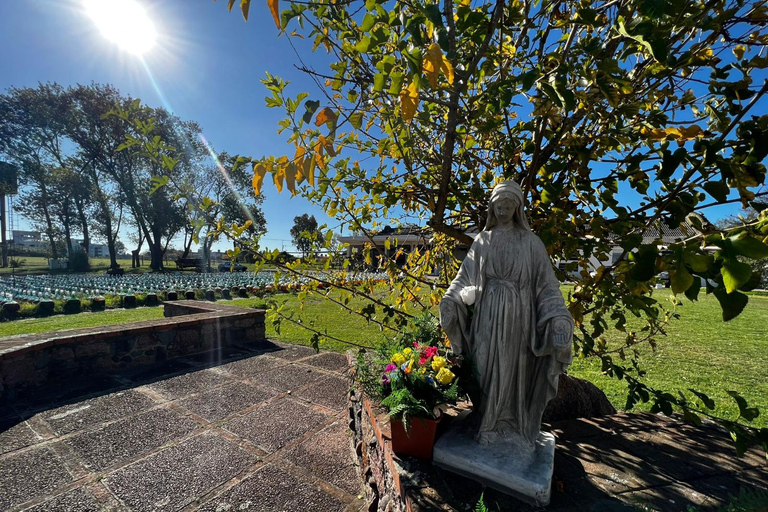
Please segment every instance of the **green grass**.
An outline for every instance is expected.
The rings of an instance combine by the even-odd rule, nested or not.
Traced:
[[[0,323],[0,337],[56,331],[62,330],[128,323],[163,318],[163,307],[144,307],[134,309],[117,309],[94,313],[88,312],[72,315],[59,315],[43,318],[33,318]]]
[[[48,259],[43,257],[18,255],[9,257],[9,266],[5,268],[0,268],[0,275],[7,274],[13,274],[20,275],[31,274],[52,273],[56,274],[67,273],[67,271],[50,271],[49,266]],[[110,268],[110,262],[109,258],[90,258],[91,272],[104,272]],[[131,261],[128,257],[128,259],[118,259],[117,262],[127,273],[141,273],[150,271],[149,266],[149,262],[145,261],[142,267],[134,269],[130,269]],[[10,267],[10,258],[21,261],[21,266],[14,268]],[[174,269],[175,263],[169,263],[169,268]]]
[[[745,397],[751,406],[758,406],[763,414],[752,423],[756,426],[768,427],[768,297],[751,293],[748,306],[740,316],[729,322],[723,322],[719,305],[715,297],[702,294],[698,302],[692,303],[685,298],[678,308],[682,319],[672,320],[667,330],[668,335],[659,337],[655,352],[647,345],[638,346],[641,353],[640,365],[648,372],[643,381],[652,387],[677,394],[681,390],[691,399],[695,398],[687,389],[692,388],[705,393],[716,401],[715,414],[734,420],[738,418],[738,406],[726,391],[735,390]],[[278,295],[273,299],[286,306],[283,312],[301,317],[304,324],[332,336],[370,346],[388,334],[358,316],[339,311],[337,306],[320,298],[307,299],[302,312],[294,295]],[[603,390],[617,409],[623,410],[626,403],[626,383],[603,374],[597,360],[576,358],[569,371],[571,375],[591,381]],[[269,338],[308,345],[311,334],[300,326],[284,321],[278,334],[267,322],[267,334]],[[229,303],[245,307],[264,306],[265,299],[238,299]],[[346,350],[350,346],[328,339],[321,347],[330,350]],[[664,300],[670,294],[670,290],[656,290],[655,295],[658,300]],[[610,340],[619,340],[623,335],[616,330],[606,336]],[[650,410],[651,403],[635,405],[634,410]]]
[[[641,366],[648,372],[644,380],[650,386],[674,393],[681,390],[692,400],[688,387],[704,392],[717,402],[716,415],[733,419],[738,418],[738,407],[726,391],[735,390],[747,399],[750,405],[759,407],[762,413],[752,424],[762,427],[768,426],[768,296],[751,294],[747,308],[738,318],[726,323],[722,321],[719,305],[714,297],[701,294],[698,302],[692,303],[685,299],[679,309],[681,320],[671,320],[667,337],[659,337],[656,351],[645,345],[641,345]],[[302,311],[295,294],[282,294],[267,298],[249,298],[218,302],[244,307],[265,307],[268,300],[284,306],[284,313],[301,320],[304,325],[334,337],[369,346],[392,334],[356,315],[340,311],[339,307],[319,297],[307,298]],[[138,308],[134,310],[119,310],[0,323],[0,336],[130,322],[162,317],[162,308]],[[569,371],[571,375],[589,380],[602,389],[617,409],[623,410],[626,399],[626,384],[622,381],[603,375],[598,362],[591,359],[576,359]],[[279,333],[267,321],[267,336],[272,339],[308,345],[312,334],[302,327],[284,320]],[[351,347],[328,338],[320,346],[325,349],[340,351]],[[670,294],[669,290],[655,290],[656,298],[662,300]],[[621,333],[615,331],[606,335],[608,341],[621,339]],[[637,404],[633,410],[649,410],[651,404]],[[359,306],[363,303],[353,301],[350,306]]]

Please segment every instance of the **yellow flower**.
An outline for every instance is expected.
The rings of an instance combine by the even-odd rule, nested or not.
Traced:
[[[402,354],[407,358],[408,358],[412,355],[413,351],[411,348],[405,348],[404,350],[403,348]]]
[[[433,358],[432,365],[431,363],[432,368],[435,372],[439,372],[442,368],[446,366],[447,362],[445,358],[440,356],[436,356]]]
[[[446,336],[443,341],[443,345],[447,348],[450,348],[451,346],[450,340],[449,340],[447,336]]]
[[[404,370],[405,374],[410,374],[412,370],[413,362],[413,360],[410,360]]]
[[[392,356],[391,361],[398,366],[402,365],[405,361],[405,358],[402,353],[397,353]]]
[[[455,376],[451,371],[444,367],[439,370],[440,371],[436,374],[435,378],[440,384],[444,385],[448,385],[454,380]]]

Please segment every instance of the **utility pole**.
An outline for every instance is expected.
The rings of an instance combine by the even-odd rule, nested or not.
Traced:
[[[4,162],[0,162],[0,245],[2,249],[2,255],[1,264],[2,268],[8,268],[8,249],[6,237],[7,223],[6,200],[6,195],[13,195],[18,193],[18,188],[17,167],[13,165]]]

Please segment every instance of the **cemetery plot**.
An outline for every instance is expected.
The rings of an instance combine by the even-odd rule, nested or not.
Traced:
[[[312,278],[281,275],[277,278],[274,272],[260,272],[256,274],[250,273],[206,273],[191,275],[178,273],[170,274],[141,274],[117,276],[84,274],[76,274],[64,276],[39,275],[23,276],[11,276],[0,280],[0,304],[11,302],[29,302],[36,303],[44,301],[76,299],[92,299],[98,297],[158,294],[166,292],[180,292],[179,299],[184,292],[200,290],[218,290],[244,289],[251,292],[268,291],[287,291],[297,289]],[[317,276],[329,282],[341,279],[359,281],[384,278],[385,274],[359,273],[318,273]]]

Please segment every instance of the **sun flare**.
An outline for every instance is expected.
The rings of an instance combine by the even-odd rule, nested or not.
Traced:
[[[118,45],[122,49],[138,56],[142,55],[152,48],[156,41],[156,33],[154,25],[140,3],[135,0],[83,0],[83,4],[88,15],[94,22],[104,37]]]

